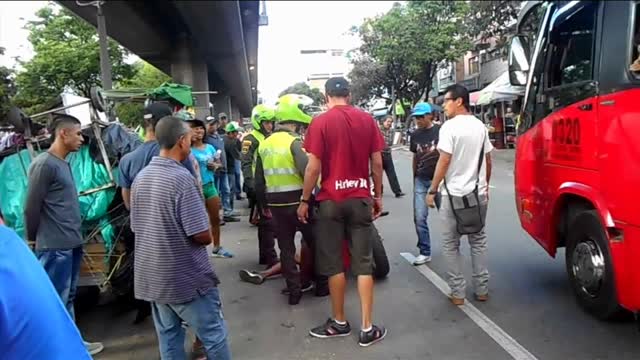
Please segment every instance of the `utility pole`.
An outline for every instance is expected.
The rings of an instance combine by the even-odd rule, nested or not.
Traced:
[[[106,28],[104,15],[102,9],[103,1],[97,1],[97,26],[99,39],[100,51],[100,57],[101,77],[103,89],[108,90],[112,90],[112,74],[111,63],[109,55],[107,31]]]
[[[76,4],[79,6],[95,6],[97,9],[97,28],[99,40],[100,52],[100,60],[101,76],[102,88],[108,90],[112,90],[112,71],[108,48],[108,39],[104,16],[102,9],[106,1],[103,0],[84,2],[76,0]]]

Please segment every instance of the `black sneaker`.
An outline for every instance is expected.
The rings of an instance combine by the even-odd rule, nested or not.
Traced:
[[[367,332],[360,331],[359,338],[359,345],[363,347],[367,347],[376,343],[382,340],[387,334],[387,330],[383,327],[379,327],[375,325],[372,325],[372,329]]]
[[[309,334],[314,337],[319,338],[329,338],[349,336],[351,333],[351,328],[348,322],[343,325],[339,324],[334,320],[330,318],[326,322],[326,323],[311,330],[310,330]]]
[[[313,283],[309,283],[307,284],[303,284],[301,287],[301,293],[305,293],[310,291],[314,289],[314,287]],[[290,293],[290,291],[288,287],[281,290],[281,294],[285,295],[289,295]]]
[[[394,197],[399,198],[404,197],[405,195],[405,194],[401,192],[394,195],[396,196]]]
[[[227,223],[228,221],[228,223],[233,222],[238,222],[241,220],[235,217],[230,216],[226,216],[222,219]]]

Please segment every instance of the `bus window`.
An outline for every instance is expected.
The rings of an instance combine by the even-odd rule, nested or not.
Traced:
[[[549,47],[546,56],[546,67],[544,83],[544,101],[541,105],[541,113],[544,117],[571,104],[584,100],[597,94],[597,87],[594,81],[594,55],[595,21],[597,9],[597,3],[585,2],[568,7],[556,20],[550,32]]]
[[[549,72],[548,87],[555,87],[593,79],[593,65],[595,22],[595,16],[596,6],[588,3],[583,6],[573,10],[573,14],[568,15],[554,30],[550,40],[551,42]]]

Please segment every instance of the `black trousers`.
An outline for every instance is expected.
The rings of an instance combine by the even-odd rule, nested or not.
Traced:
[[[274,219],[268,219],[262,216],[262,210],[261,206],[257,206],[257,211],[259,211],[258,233],[259,251],[259,263],[270,267],[274,265],[278,262],[278,257],[275,248],[275,223]]]
[[[392,157],[391,152],[382,151],[383,168],[387,176],[389,183],[394,194],[402,193],[397,176],[394,165]]]
[[[253,219],[255,211],[257,212],[259,220],[257,225],[258,227],[259,262],[260,265],[266,265],[270,267],[274,265],[278,262],[278,257],[275,248],[275,220],[266,218],[262,214],[264,206],[257,201],[256,195],[253,190],[245,189],[249,201],[250,211],[249,219]]]
[[[309,282],[315,280],[317,286],[326,286],[328,279],[324,276],[316,276],[314,265],[314,255],[313,251],[314,235],[312,229],[312,223],[304,224],[299,221],[297,217],[297,211],[298,205],[291,206],[270,207],[271,212],[276,225],[275,230],[279,248],[280,248],[280,258],[282,269],[282,273],[288,288],[291,293],[296,293],[301,291],[301,285]],[[301,253],[301,263],[299,272],[295,259],[296,250],[295,241],[295,236],[298,230],[303,234],[303,247]]]

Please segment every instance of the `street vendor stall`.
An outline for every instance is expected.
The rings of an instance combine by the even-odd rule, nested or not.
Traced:
[[[514,86],[510,84],[508,72],[505,72],[483,89],[476,93],[476,97],[475,106],[500,106],[500,112],[491,120],[495,122],[491,124],[492,132],[492,139],[497,148],[503,148],[513,142],[515,137],[515,128],[512,120],[507,119],[505,115],[507,113],[505,103],[513,101],[524,95],[525,87],[518,86]]]

